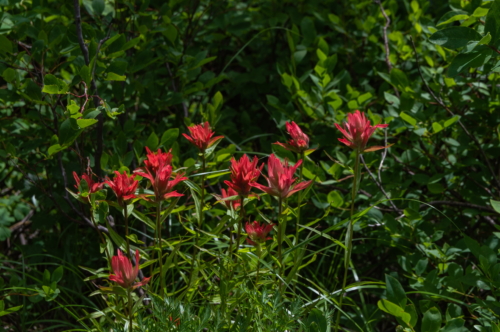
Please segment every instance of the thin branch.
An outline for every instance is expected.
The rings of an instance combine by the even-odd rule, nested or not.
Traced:
[[[427,203],[427,204],[435,206],[436,205],[437,205],[457,206],[471,208],[488,212],[494,213],[496,212],[493,208],[486,206],[479,205],[465,202],[449,201],[431,201]],[[422,203],[421,208],[422,208],[428,205]]]
[[[85,43],[83,38],[83,34],[81,26],[81,16],[79,0],[73,0],[74,9],[75,15],[75,21],[77,37],[79,42],[80,48],[84,57],[85,62],[88,67],[90,63],[88,48]],[[100,177],[102,176],[101,163],[101,158],[103,151],[103,126],[104,118],[101,112],[97,117],[98,122],[97,125],[97,142],[95,158],[95,173]],[[95,108],[98,108],[100,105],[100,98],[98,94],[97,86],[94,78],[92,76],[91,84],[93,91],[93,100]],[[109,36],[109,30],[108,33]]]
[[[425,80],[419,64],[419,60],[418,53],[414,41],[412,37],[410,37],[412,44],[413,49],[415,53],[416,59],[416,63],[419,73],[424,85],[435,101],[451,115],[454,117],[455,116],[454,112],[449,109],[445,104],[443,100],[434,93]],[[480,143],[476,137],[469,132],[460,119],[457,121],[466,134],[475,142],[493,178],[496,183],[497,189],[500,190],[500,182],[495,173]]]
[[[361,160],[365,168],[377,186],[388,200],[394,210],[400,213],[403,211],[397,207],[391,199],[390,197],[385,190],[382,185],[381,182],[378,182],[375,176],[369,169],[367,166],[363,157],[363,155],[360,155]]]

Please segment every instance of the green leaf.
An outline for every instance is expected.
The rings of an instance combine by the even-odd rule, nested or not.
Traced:
[[[84,80],[88,87],[91,83],[91,74],[90,70],[88,66],[84,65],[80,70],[80,72],[79,74],[82,79],[83,80]]]
[[[93,0],[92,3],[92,8],[94,12],[94,14],[101,15],[105,8],[104,0]]]
[[[52,156],[54,154],[67,148],[68,147],[63,147],[59,144],[55,144],[55,145],[50,146],[48,150],[48,156]]]
[[[173,128],[164,132],[162,136],[160,141],[160,145],[164,145],[162,146],[167,150],[172,147],[172,146],[177,139],[179,135],[179,129],[177,128]]]
[[[405,312],[409,314],[410,314],[411,318],[409,324],[411,327],[415,327],[418,321],[418,315],[415,307],[414,304],[408,304],[405,308]]]
[[[490,34],[492,39],[494,42],[494,46],[498,46],[498,44],[500,37],[500,0],[494,0],[490,8],[486,17],[486,21],[484,27],[484,32]]]
[[[433,121],[432,126],[434,133],[437,133],[444,129],[442,125],[436,122],[434,122]]]
[[[460,20],[465,20],[469,18],[469,16],[467,12],[463,11],[450,11],[443,15],[436,26],[438,27],[444,25]]]
[[[498,213],[500,213],[500,201],[496,201],[492,199],[490,199],[491,206],[492,206],[494,210]]]
[[[385,278],[386,284],[386,295],[388,300],[399,305],[402,309],[406,306],[407,300],[406,294],[403,288],[397,279],[387,274],[386,274]]]
[[[178,34],[178,32],[176,28],[173,24],[169,24],[167,27],[165,32],[163,33],[166,38],[173,44],[174,44]]]
[[[129,49],[135,46],[140,42],[141,38],[139,37],[132,39],[127,42],[122,46],[121,51],[124,51]]]
[[[12,53],[13,51],[12,43],[7,38],[4,34],[1,34],[0,37],[0,52]]]
[[[480,45],[470,52],[469,53],[459,54],[454,58],[448,69],[448,77],[454,77],[463,71],[469,68],[481,67],[484,63],[488,62],[494,52],[491,49],[484,45]]]
[[[309,328],[309,331],[326,332],[328,327],[327,319],[326,318],[321,311],[315,308],[311,310],[307,319],[306,323]]]
[[[67,84],[62,80],[55,77],[54,75],[49,74],[45,76],[44,81],[44,86],[42,90],[42,92],[48,93],[51,94],[65,94],[68,90],[69,88]]]
[[[476,31],[470,28],[466,27],[450,27],[438,31],[433,34],[429,37],[429,41],[437,45],[443,46],[452,49],[454,49],[466,46],[469,42],[473,41],[477,41],[481,40],[482,36]]]
[[[2,76],[8,83],[12,83],[13,81],[17,79],[17,71],[11,68],[8,68],[3,71]]]
[[[412,117],[404,112],[401,112],[400,115],[401,118],[408,123],[413,126],[415,126],[417,124],[417,120]]]
[[[146,142],[146,146],[151,150],[156,150],[158,146],[159,142],[158,136],[153,132],[152,131]]]
[[[78,119],[77,122],[78,126],[82,129],[83,129],[92,125],[98,122],[98,120],[96,119]]]
[[[110,81],[124,81],[126,80],[126,76],[122,75],[114,74],[116,73],[109,72],[106,77],[105,80]]]
[[[396,317],[401,319],[401,320],[407,324],[409,324],[409,323],[411,319],[411,315],[410,314],[405,312],[401,307],[387,300],[383,299],[380,299],[377,304],[379,309]]]
[[[424,313],[421,331],[424,332],[438,332],[441,326],[442,321],[442,317],[440,312],[436,307],[432,307]]]
[[[437,194],[444,192],[446,188],[443,185],[439,183],[431,183],[427,184],[427,186],[428,190],[432,193]]]
[[[0,317],[3,316],[10,314],[19,310],[24,306],[22,305],[18,306],[9,308],[6,310],[4,310],[0,311]]]
[[[406,91],[406,88],[409,87],[409,82],[407,77],[405,73],[401,70],[397,68],[393,68],[391,71],[390,75],[390,79],[392,83],[393,84],[401,91]]]
[[[344,200],[342,196],[339,192],[334,190],[329,193],[327,197],[327,200],[330,205],[334,207],[340,207],[344,204]]]
[[[463,319],[459,318],[448,320],[445,326],[439,331],[444,332],[462,332],[465,322]]]
[[[59,282],[62,278],[64,269],[63,266],[60,266],[54,270],[51,277],[51,282],[55,282],[55,283]]]
[[[446,128],[450,126],[459,120],[460,118],[459,116],[455,116],[451,118],[444,122],[444,127]]]

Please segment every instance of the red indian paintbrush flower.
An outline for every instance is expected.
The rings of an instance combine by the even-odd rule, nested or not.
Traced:
[[[345,128],[335,123],[336,128],[344,135],[344,138],[339,138],[338,140],[355,150],[361,153],[374,151],[386,148],[390,146],[375,146],[368,148],[366,148],[367,143],[372,134],[374,133],[377,128],[384,128],[388,126],[388,124],[382,124],[371,126],[370,121],[366,117],[364,113],[362,113],[358,110],[347,115],[348,119],[345,124]]]
[[[264,165],[262,164],[260,168],[257,167],[258,160],[257,156],[251,161],[245,153],[237,162],[233,157],[231,160],[231,164],[230,168],[231,172],[231,181],[224,181],[228,186],[230,188],[236,192],[240,197],[247,197],[252,189],[251,184],[257,180]]]
[[[272,239],[271,237],[267,237],[268,233],[273,229],[274,224],[267,225],[263,223],[261,224],[256,221],[252,223],[246,222],[245,227],[248,236],[246,240],[249,244],[254,245],[257,243],[261,244],[268,240]]]
[[[208,148],[223,138],[225,136],[221,136],[211,137],[216,133],[211,130],[208,121],[203,124],[199,124],[188,128],[190,132],[191,136],[183,133],[183,136],[187,139],[201,151],[204,152]]]
[[[159,148],[156,153],[151,151],[147,146],[146,148],[147,154],[147,158],[144,162],[145,166],[138,169],[144,171],[148,171],[152,174],[155,175],[157,171],[165,165],[170,165],[173,157],[171,153],[171,149],[167,152],[163,152]]]
[[[135,175],[128,176],[124,170],[123,174],[122,174],[115,170],[115,176],[113,180],[107,179],[105,182],[114,192],[117,197],[119,205],[123,206],[124,202],[131,199],[136,198],[135,192],[138,186],[138,181],[134,179]]]
[[[130,288],[134,289],[138,287],[142,286],[148,283],[151,277],[145,278],[140,282],[136,283],[135,282],[139,272],[139,264],[140,258],[138,249],[135,251],[135,255],[136,263],[134,269],[130,260],[118,250],[118,256],[113,256],[111,264],[112,265],[113,273],[109,277],[110,280],[115,282],[119,285],[124,288]]]
[[[221,195],[213,194],[213,196],[217,198],[217,202],[225,205],[227,209],[231,209],[231,205],[235,211],[236,210],[241,206],[240,200],[239,199],[231,200],[225,200],[226,198],[238,196],[238,193],[233,189],[229,187],[227,191],[225,189],[221,189]]]
[[[287,133],[288,132],[292,138],[286,143],[277,142],[272,144],[279,145],[283,147],[288,150],[292,151],[296,153],[303,153],[308,149],[309,145],[309,138],[300,128],[296,123],[292,121],[293,122],[286,122]]]
[[[269,186],[267,187],[258,183],[251,183],[251,186],[255,187],[273,196],[284,199],[290,196],[294,193],[306,188],[312,183],[312,180],[295,184],[297,178],[293,177],[296,170],[301,164],[303,160],[299,160],[294,166],[289,166],[286,159],[284,164],[273,154],[271,154],[268,161],[268,177],[266,177]]]
[[[165,165],[161,168],[154,174],[147,169],[145,170],[148,172],[143,172],[140,170],[135,170],[134,173],[138,175],[142,176],[150,180],[155,194],[156,201],[158,202],[164,199],[167,199],[171,197],[179,197],[184,195],[173,190],[173,187],[182,181],[187,180],[187,177],[183,177],[184,174],[176,174],[174,178],[172,178],[172,165]]]
[[[103,184],[103,183],[94,182],[92,178],[91,174],[82,174],[80,178],[76,172],[73,172],[73,176],[75,180],[76,184],[75,186],[78,190],[82,180],[86,182],[88,187],[88,193],[90,194],[94,193],[98,191],[102,188]]]

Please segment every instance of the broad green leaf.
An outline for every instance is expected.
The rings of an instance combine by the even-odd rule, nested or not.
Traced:
[[[2,76],[8,83],[11,83],[16,80],[18,76],[17,71],[11,68],[7,68],[3,71]]]
[[[400,115],[401,118],[408,123],[413,126],[415,126],[417,124],[417,120],[412,117],[404,112],[401,112]]]
[[[92,7],[95,15],[101,15],[104,10],[105,7],[104,0],[92,0]]]
[[[494,0],[490,8],[486,17],[486,21],[484,27],[484,32],[490,34],[493,41],[493,46],[498,46],[500,37],[500,0]]]
[[[13,51],[12,43],[10,41],[4,34],[1,34],[0,37],[0,52],[3,52],[12,53]]]
[[[494,52],[485,45],[479,45],[472,51],[468,53],[462,54],[458,54],[453,60],[448,69],[448,73],[447,73],[449,77],[454,77],[466,69],[471,68],[479,67],[488,62]]]
[[[338,191],[334,190],[328,194],[327,199],[331,206],[336,207],[340,207],[344,204],[344,200],[342,196]]]
[[[438,332],[441,326],[442,321],[442,317],[440,312],[436,307],[432,307],[424,313],[422,324],[421,332]]]
[[[48,150],[48,156],[52,156],[54,154],[67,148],[68,147],[63,147],[59,144],[55,144],[55,145],[50,146]]]
[[[466,46],[469,42],[474,41],[479,41],[482,37],[479,33],[472,29],[467,27],[450,27],[438,31],[433,34],[429,37],[429,41],[437,45],[443,46],[452,49],[454,49]]]
[[[415,327],[418,321],[418,315],[415,307],[414,304],[408,304],[407,306],[406,304],[405,311],[406,313],[410,314],[411,318],[409,324],[411,327]]]
[[[469,16],[467,12],[463,11],[451,11],[443,15],[436,26],[438,27],[460,20],[465,20],[469,18]]]
[[[445,326],[439,331],[442,332],[462,332],[465,322],[463,319],[459,318],[455,318],[455,319],[448,320]]]
[[[158,136],[153,132],[152,131],[146,142],[146,146],[151,150],[156,150],[159,143]]]
[[[407,324],[409,324],[409,323],[411,319],[411,315],[410,314],[405,312],[401,307],[387,300],[383,299],[380,299],[377,304],[379,309],[396,317],[401,319],[401,320]]]
[[[165,149],[169,149],[177,139],[179,135],[179,129],[177,128],[171,128],[164,132],[164,133],[161,138],[160,143]]]
[[[111,72],[109,73],[108,73],[105,80],[110,81],[124,81],[126,80],[126,76],[122,75],[119,75]]]
[[[98,120],[96,119],[78,119],[77,122],[78,126],[82,129],[83,129],[92,125],[98,122]]]
[[[496,201],[492,199],[490,199],[491,206],[492,206],[494,210],[498,213],[500,213],[500,201]]]
[[[51,277],[51,282],[53,282],[57,283],[62,279],[64,268],[63,266],[60,266],[54,270]],[[84,180],[83,182],[85,182]]]
[[[437,133],[444,129],[442,125],[436,122],[434,122],[433,121],[432,126],[434,133]]]
[[[388,300],[399,305],[402,309],[406,306],[407,300],[406,294],[403,288],[397,279],[387,274],[386,274],[385,278],[386,284],[386,295]]]

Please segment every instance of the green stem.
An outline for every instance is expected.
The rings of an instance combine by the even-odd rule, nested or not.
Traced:
[[[245,212],[243,204],[244,204],[244,197],[240,197],[240,216],[238,219],[237,237],[236,244],[236,252],[238,252],[241,238],[242,228],[243,220],[245,216]]]
[[[296,245],[298,245],[299,239],[298,241],[299,235],[299,227],[301,215],[301,209],[302,193],[300,190],[298,193],[298,205],[297,210],[296,231],[296,235],[295,237]],[[302,182],[303,176],[304,157],[304,153],[303,152],[299,154],[299,159],[303,161],[300,166],[299,169],[299,178],[298,183]]]
[[[205,179],[205,175],[202,175],[201,178],[200,191],[201,189],[200,198],[200,206],[201,204],[200,212],[198,218],[198,230],[202,229],[203,219],[204,198],[205,194],[204,185]],[[195,245],[193,248],[193,261],[191,267],[189,286],[191,285],[193,278],[194,270],[194,266],[198,259],[197,256],[198,252],[197,248],[199,245],[199,231],[195,231]],[[201,172],[205,174],[206,166],[206,161],[204,151],[201,152],[202,162],[202,168]]]
[[[257,247],[256,248],[258,256],[257,266],[256,277],[256,288],[258,288],[258,284],[259,278],[260,268],[261,252],[261,250],[262,252],[260,243],[257,243]]]
[[[132,332],[133,330],[133,318],[132,307],[132,303],[131,292],[133,291],[129,288],[127,292],[128,292],[128,304],[129,322],[129,332]],[[135,263],[138,264],[138,262]]]
[[[129,232],[128,219],[128,210],[126,202],[124,205],[124,217],[125,223],[126,241],[127,258],[131,261],[130,248]]]
[[[160,284],[160,296],[163,296],[163,291],[164,287],[163,280],[163,272],[162,267],[163,269],[162,258],[162,245],[161,224],[161,207],[162,203],[160,199],[158,202],[157,200],[156,213],[156,224],[157,236],[158,234],[157,240],[159,255],[159,262]]]
[[[283,226],[280,220],[282,213],[282,199],[280,196],[278,199],[279,204],[278,211],[278,261],[280,265],[279,264],[278,275],[280,276],[282,275],[283,265],[282,252],[282,248]],[[282,285],[280,279],[279,281],[278,279],[280,294],[282,289]]]
[[[340,321],[340,312],[342,308],[342,304],[346,285],[348,271],[352,250],[353,227],[354,219],[353,221],[354,211],[354,202],[357,194],[358,188],[358,184],[360,175],[359,171],[360,157],[360,153],[356,149],[354,172],[353,183],[351,195],[350,221],[348,225],[348,229],[346,235],[346,248],[344,262],[344,273],[342,285],[342,290],[340,294],[339,305],[339,309],[337,313],[337,320],[335,330],[337,332],[339,327]]]

